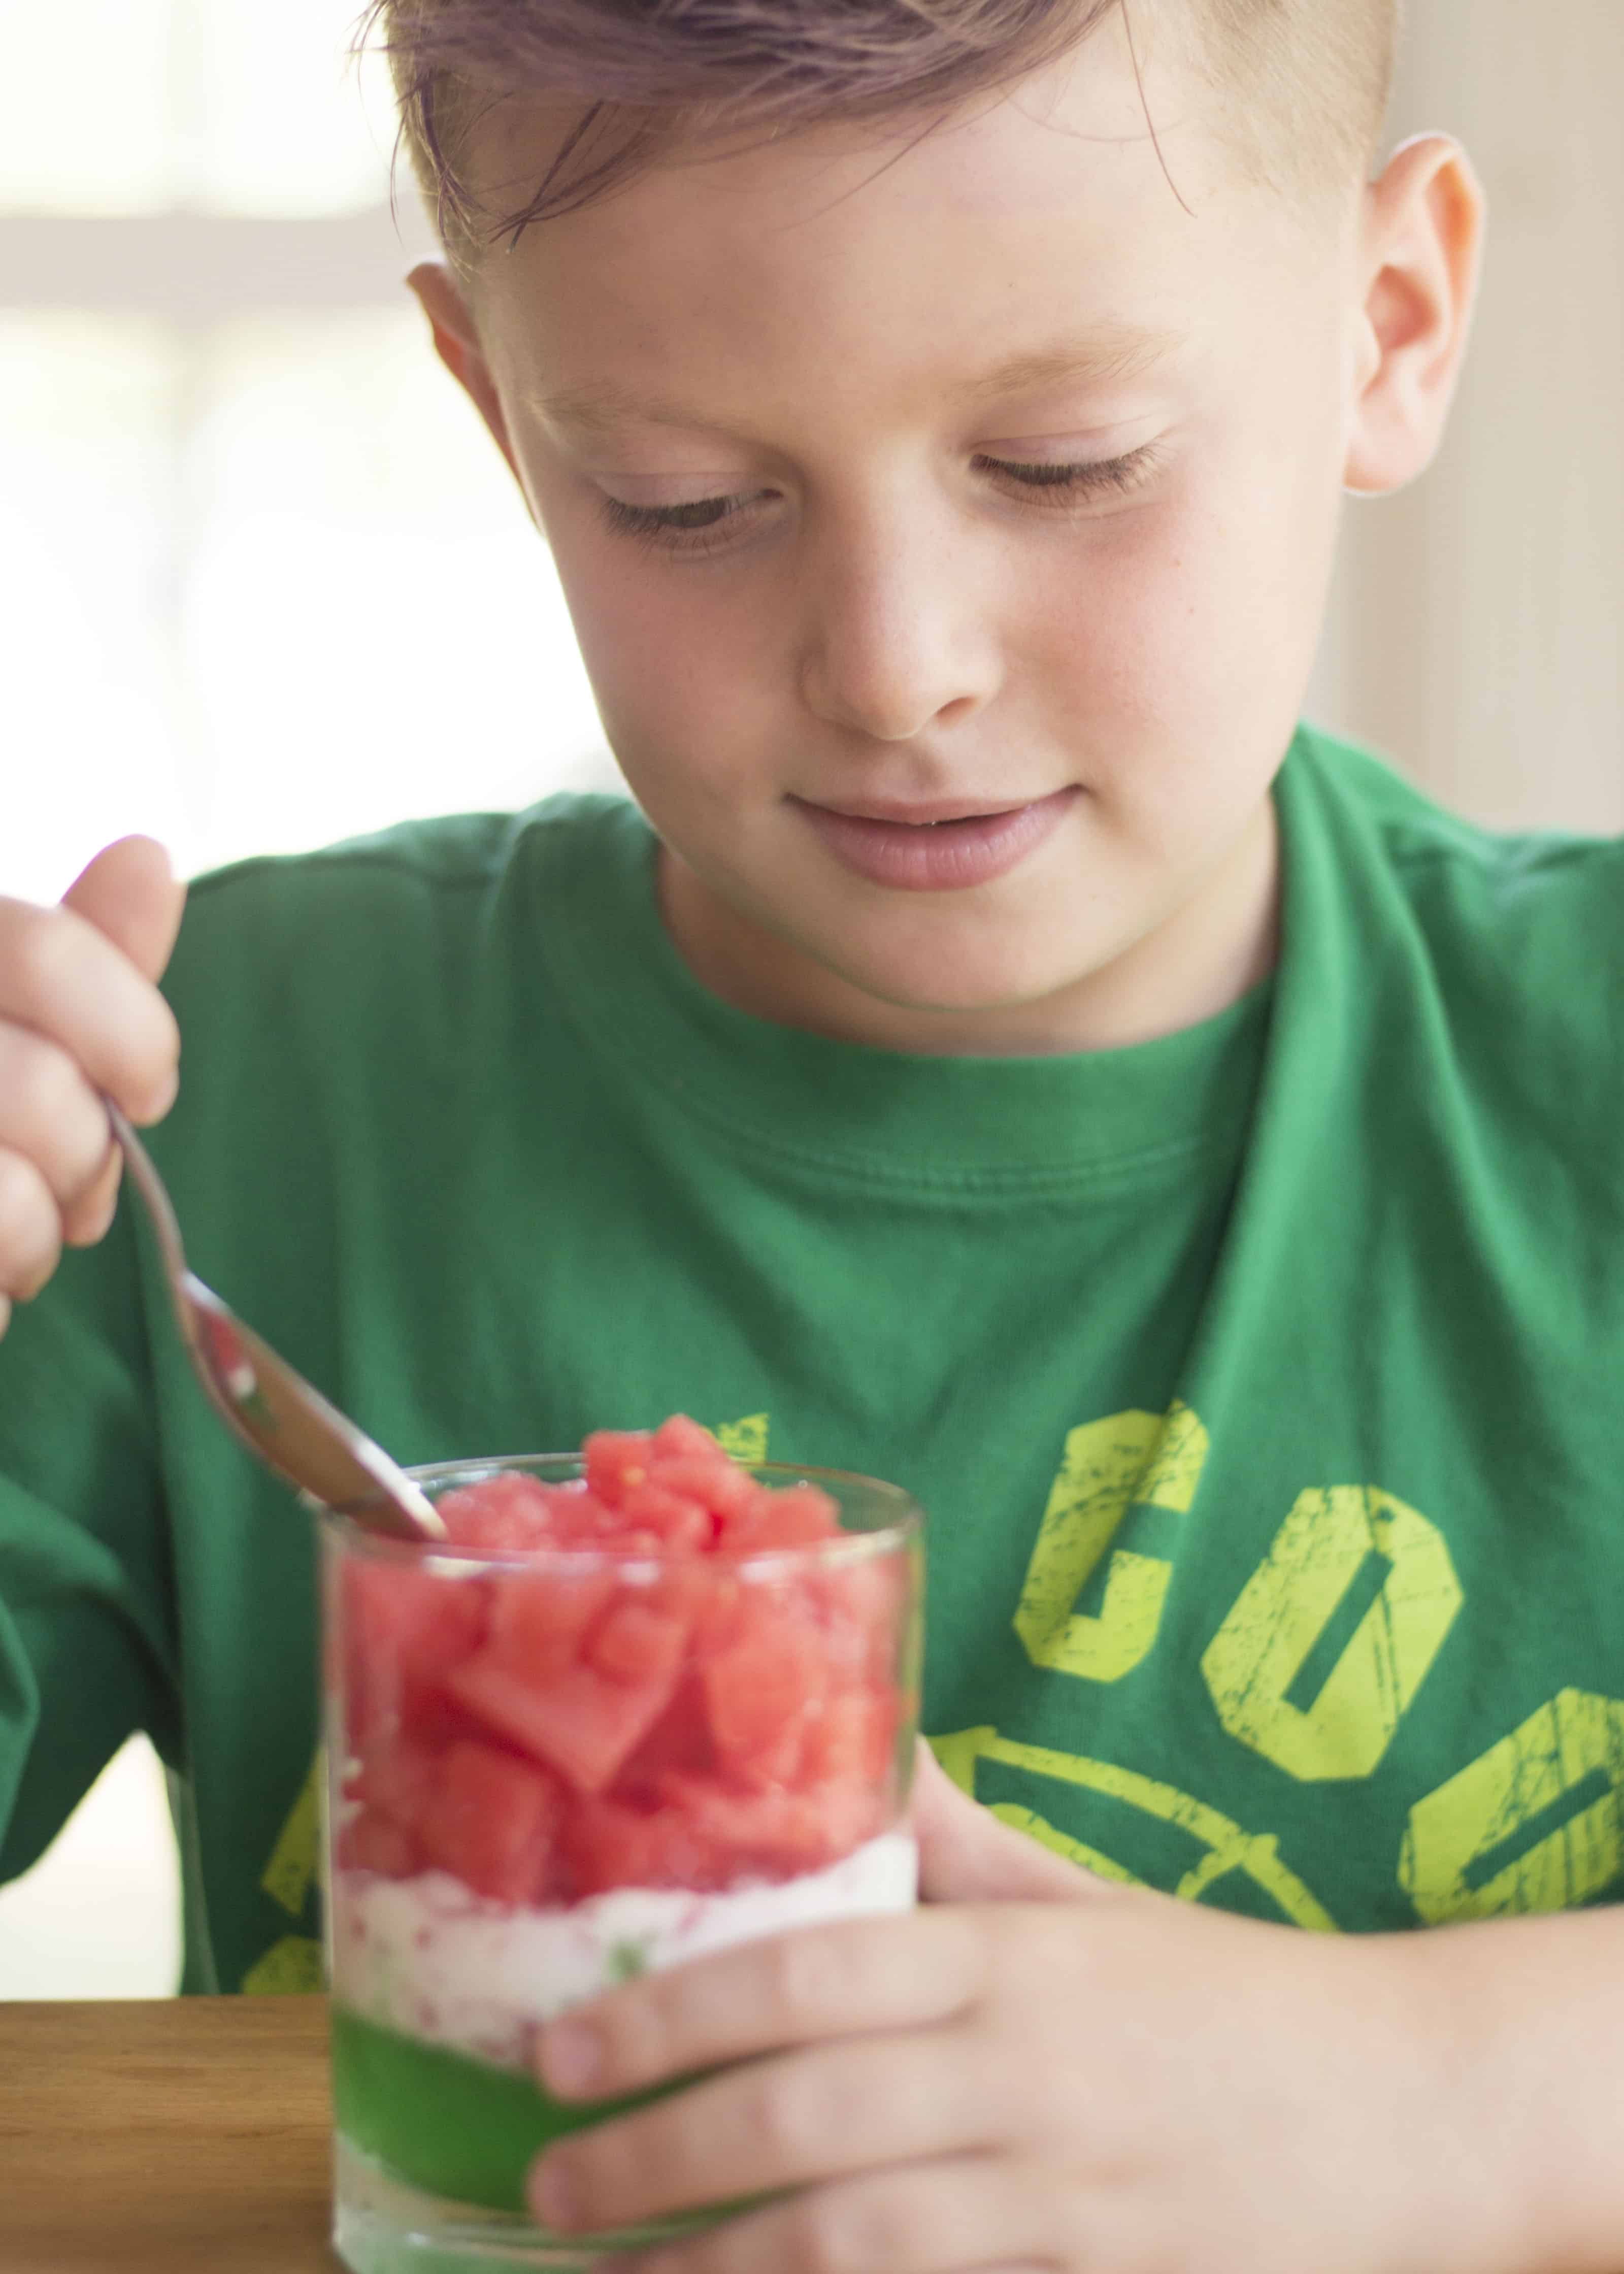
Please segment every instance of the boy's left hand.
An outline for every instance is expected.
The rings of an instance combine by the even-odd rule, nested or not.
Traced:
[[[966,1801],[932,1767],[923,1773],[917,1814],[927,1907],[909,1916],[842,1924],[753,1943],[616,1990],[545,2031],[539,2056],[545,2082],[561,2095],[607,2097],[723,2063],[742,2063],[654,2105],[554,2147],[535,2167],[532,2200],[547,2225],[586,2232],[773,2189],[799,2192],[694,2239],[626,2263],[646,2274],[1142,2274],[1148,2269],[1225,2274],[1492,2270],[1512,2261],[1494,2205],[1493,2146],[1475,2120],[1454,2030],[1433,2014],[1416,1937],[1333,1939],[1239,1919],[1088,1879]]]

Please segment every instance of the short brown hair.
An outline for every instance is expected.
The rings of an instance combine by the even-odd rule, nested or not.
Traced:
[[[1129,0],[369,0],[356,44],[375,38],[388,56],[400,102],[403,136],[447,248],[466,263],[485,244],[592,201],[645,169],[682,134],[778,134],[812,124],[929,116],[1022,78],[1082,42],[1118,8],[1137,29]],[[1380,135],[1390,91],[1402,0],[1150,0],[1153,35],[1167,29],[1223,102],[1228,124],[1252,177],[1295,190],[1346,178],[1369,163]],[[467,163],[473,128],[494,108],[515,97],[579,107],[575,126],[534,194],[510,209],[490,211],[473,192]]]

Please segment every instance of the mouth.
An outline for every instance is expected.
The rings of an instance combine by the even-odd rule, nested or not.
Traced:
[[[932,803],[909,803],[882,802],[824,804],[821,809],[843,818],[882,823],[902,827],[935,829],[966,822],[999,819],[1023,810],[1041,800],[1006,799],[994,804],[945,802]]]
[[[835,806],[792,796],[787,800],[841,865],[874,884],[907,891],[967,890],[1007,874],[1021,864],[1056,828],[1083,793],[1075,785],[1033,800],[989,802],[964,799],[934,802],[849,801]]]

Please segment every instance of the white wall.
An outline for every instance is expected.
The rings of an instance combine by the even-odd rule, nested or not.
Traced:
[[[1384,747],[1443,801],[1499,826],[1556,825],[1613,833],[1624,828],[1624,11],[1619,0],[1566,0],[1560,9],[1521,0],[1415,0],[1394,125],[1397,134],[1439,127],[1461,133],[1488,186],[1492,222],[1481,318],[1450,434],[1438,466],[1404,497],[1353,505],[1319,706],[1321,714]]]

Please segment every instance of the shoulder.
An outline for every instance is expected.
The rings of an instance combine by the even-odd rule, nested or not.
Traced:
[[[1365,873],[1408,916],[1438,976],[1450,989],[1502,995],[1508,1009],[1541,1001],[1559,1009],[1578,992],[1590,997],[1608,976],[1624,982],[1624,840],[1550,832],[1505,833],[1481,827],[1445,811],[1369,751],[1309,729],[1299,739],[1290,761],[1297,795],[1341,845],[1337,855],[1345,865]]]
[[[1612,1217],[1620,1207],[1616,1132],[1624,1099],[1624,842],[1557,833],[1497,833],[1449,816],[1365,751],[1309,733],[1299,738],[1281,783],[1289,848],[1294,839],[1325,881],[1318,899],[1335,909],[1335,949],[1371,1079],[1399,1083],[1417,1114],[1467,1116],[1481,1156],[1504,1155],[1517,1188],[1528,1186],[1530,1158],[1553,1170],[1566,1162],[1593,1207],[1603,1201]],[[1288,851],[1288,920],[1292,889]]]
[[[307,852],[259,855],[207,872],[189,886],[187,922],[214,933],[296,910],[303,916],[320,909],[335,923],[387,912],[403,922],[422,922],[432,910],[447,911],[521,883],[556,855],[590,858],[642,822],[628,801],[605,794],[560,794],[523,811],[460,814],[412,821]]]
[[[546,945],[566,878],[581,892],[595,878],[603,891],[649,840],[646,822],[628,800],[569,794],[516,814],[477,814],[418,821],[308,853],[252,858],[196,880],[163,988],[178,1018],[188,1068],[217,1070],[221,1080],[252,1058],[274,1060],[313,1096],[341,1082],[344,1065],[411,1067],[420,1081],[465,1083],[493,1053],[512,1052],[514,1021],[523,1024],[525,1051],[545,1053],[568,1006]]]
[[[185,1000],[215,993],[228,970],[237,981],[286,984],[305,977],[327,992],[404,968],[435,967],[490,953],[493,923],[523,931],[548,873],[597,869],[624,857],[628,840],[646,835],[646,825],[629,802],[612,796],[568,794],[517,813],[477,813],[414,821],[309,852],[256,856],[207,873],[193,881],[167,989]]]

